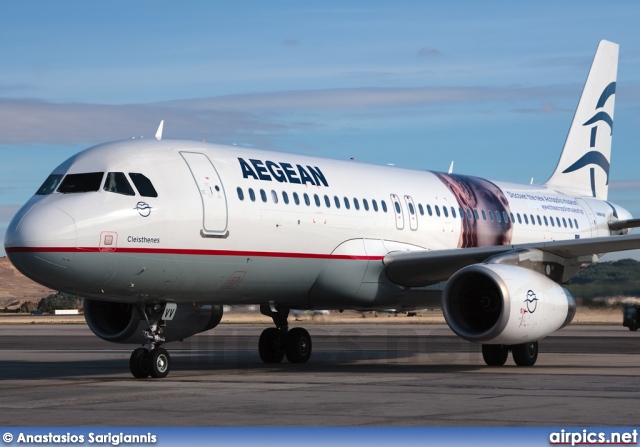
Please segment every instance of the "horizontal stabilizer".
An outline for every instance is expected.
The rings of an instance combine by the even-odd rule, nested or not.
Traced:
[[[615,221],[609,222],[608,226],[612,230],[618,230],[634,228],[640,227],[640,218],[635,218],[637,219],[632,219]]]

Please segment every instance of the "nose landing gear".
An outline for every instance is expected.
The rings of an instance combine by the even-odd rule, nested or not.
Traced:
[[[262,333],[259,340],[259,355],[263,362],[269,364],[280,363],[285,356],[290,363],[305,363],[309,360],[312,350],[312,342],[308,331],[303,328],[294,328],[289,331],[288,322],[289,308],[281,306],[275,307],[276,306],[261,305],[260,310],[262,314],[272,318],[276,327],[265,329]]]
[[[140,305],[140,310],[143,314],[149,325],[149,329],[144,332],[145,346],[135,349],[131,355],[130,360],[130,371],[135,378],[146,378],[150,376],[154,378],[163,378],[167,376],[170,370],[171,360],[168,351],[160,346],[165,340],[162,336],[162,330],[161,321],[166,305],[155,304],[157,305]]]

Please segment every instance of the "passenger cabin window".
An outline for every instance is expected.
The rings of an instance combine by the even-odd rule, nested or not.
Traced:
[[[134,184],[140,195],[144,197],[159,197],[154,187],[149,179],[144,175],[140,173],[129,173],[129,176]]]
[[[267,198],[266,193],[263,189],[260,189],[260,196],[263,202],[267,203]]]
[[[254,190],[251,188],[249,188],[249,196],[251,201],[254,202],[256,198]]]
[[[120,172],[108,172],[105,183],[103,189],[106,191],[124,195],[129,196],[134,196],[135,192],[128,181],[124,173]]]
[[[63,176],[64,175],[58,174],[52,174],[48,176],[48,177],[39,189],[37,190],[36,195],[47,195],[53,193],[59,184]]]
[[[237,187],[237,192],[239,200],[244,200],[244,195],[243,191],[241,187]]]
[[[93,173],[71,174],[65,176],[58,189],[59,193],[72,193],[97,192],[100,188],[104,172],[93,172]]]
[[[289,204],[289,199],[288,195],[286,191],[283,191],[282,194],[283,200],[285,204]]]

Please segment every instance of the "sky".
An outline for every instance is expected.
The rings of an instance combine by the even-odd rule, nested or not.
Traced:
[[[454,172],[519,183],[544,182],[555,168],[598,42],[603,38],[620,44],[609,199],[640,217],[640,27],[639,1],[545,1],[525,2],[335,1],[311,2],[289,1],[70,1],[33,1],[0,3],[0,234],[4,234],[11,218],[57,165],[81,149],[103,142],[155,134],[159,121],[165,119],[164,137],[192,139],[328,157],[443,171],[455,160]]]

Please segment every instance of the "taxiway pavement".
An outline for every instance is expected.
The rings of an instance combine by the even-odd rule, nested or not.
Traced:
[[[306,326],[313,338],[313,353],[309,364],[262,365],[257,353],[258,337],[265,326],[250,324],[222,324],[216,329],[178,343],[165,344],[172,357],[172,370],[166,379],[133,380],[128,370],[128,361],[132,346],[111,344],[96,338],[85,325],[0,325],[0,426],[419,426],[523,426],[636,425],[640,415],[640,333],[633,333],[620,326],[571,326],[541,341],[538,364],[530,368],[516,367],[510,358],[504,367],[485,367],[478,346],[459,339],[444,325],[386,324],[315,324]]]

